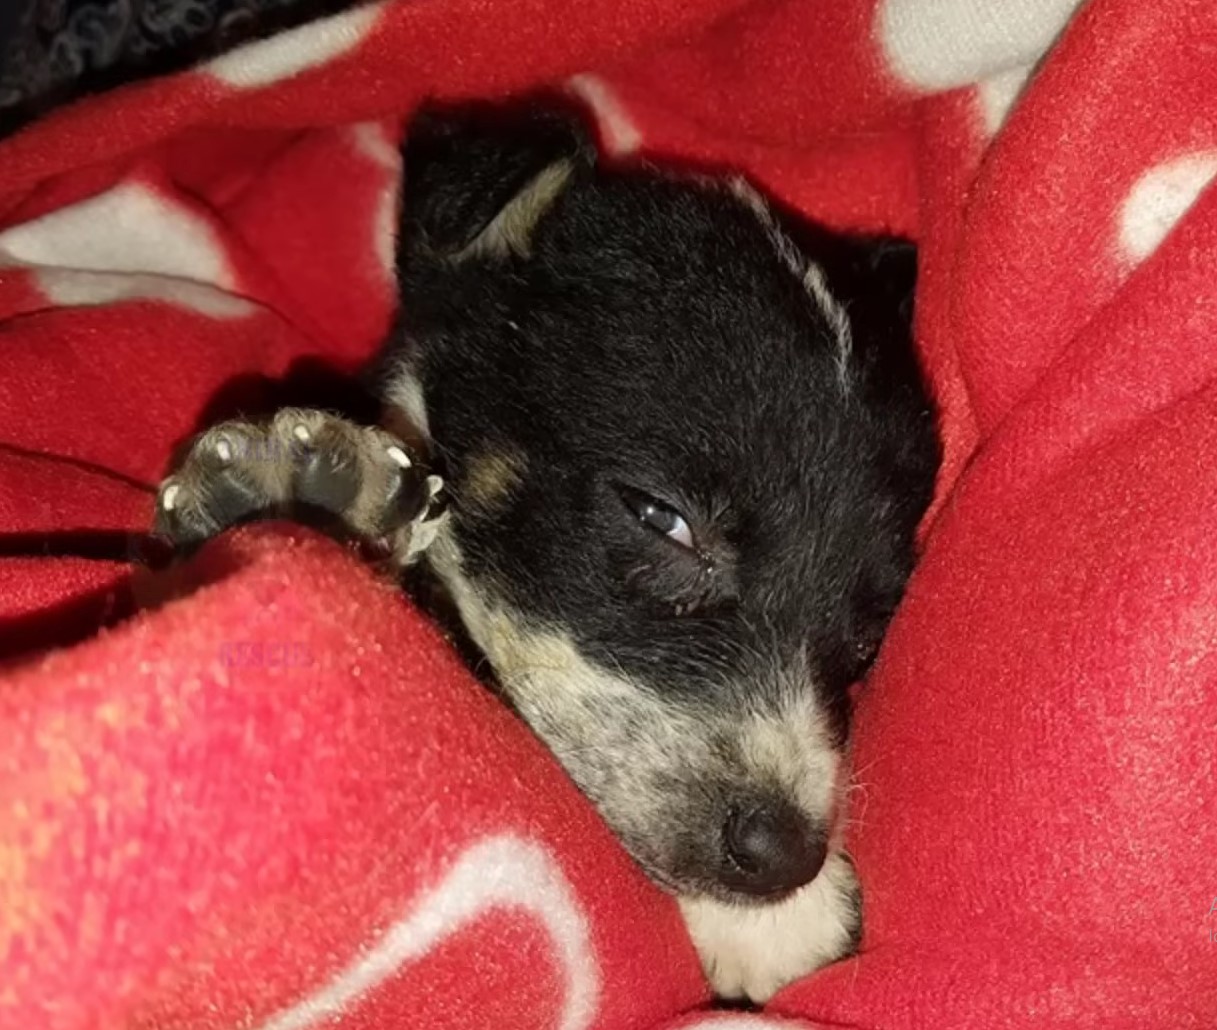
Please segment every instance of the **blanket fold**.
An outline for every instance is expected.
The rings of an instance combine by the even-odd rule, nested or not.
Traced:
[[[385,0],[319,12],[267,37],[132,77],[48,111],[0,144],[0,1030],[435,1028],[606,1030],[855,1027],[1210,1027],[1217,1018],[1217,523],[1217,280],[1216,8],[1205,0],[1034,0],[729,0],[487,4],[471,0]],[[938,402],[946,455],[917,573],[858,704],[850,840],[867,896],[862,953],[782,991],[763,1014],[715,1013],[674,903],[645,880],[540,744],[479,684],[410,601],[339,546],[294,526],[262,525],[227,534],[167,574],[142,547],[155,487],[182,441],[212,420],[290,402],[342,406],[391,321],[401,122],[422,98],[496,95],[545,83],[567,88],[589,108],[609,160],[649,158],[741,170],[790,207],[839,228],[905,233],[920,244],[916,341]]]

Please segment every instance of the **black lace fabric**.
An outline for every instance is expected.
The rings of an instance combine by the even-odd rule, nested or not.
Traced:
[[[242,43],[357,4],[355,0],[0,0],[0,136],[9,133],[52,107],[85,93],[99,91],[135,79],[177,70]]]

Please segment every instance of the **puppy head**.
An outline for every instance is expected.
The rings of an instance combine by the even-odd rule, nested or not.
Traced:
[[[780,896],[814,878],[833,839],[848,718],[847,686],[866,670],[911,568],[914,528],[928,501],[937,455],[933,421],[908,344],[907,309],[914,264],[908,248],[856,244],[809,230],[808,251],[795,244],[756,193],[741,184],[600,165],[577,120],[531,108],[474,107],[423,113],[408,134],[400,267],[402,339],[386,365],[384,393],[428,431],[451,490],[451,521],[429,556],[508,697],[655,880],[679,892],[743,900]]]

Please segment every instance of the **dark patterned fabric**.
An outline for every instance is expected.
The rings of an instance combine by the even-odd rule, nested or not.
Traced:
[[[136,78],[177,70],[254,37],[270,35],[279,30],[354,5],[357,0],[0,0],[0,136],[58,104],[80,94],[109,88]]]

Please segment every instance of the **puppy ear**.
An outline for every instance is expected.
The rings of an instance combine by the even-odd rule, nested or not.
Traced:
[[[887,438],[885,450],[889,473],[908,497],[924,507],[929,501],[929,491],[940,457],[935,410],[927,402],[926,383],[913,342],[913,319],[918,253],[913,243],[896,237],[840,235],[803,222],[794,231],[796,241],[815,262],[838,309],[848,318],[851,345],[849,354],[850,378],[873,411],[884,413],[879,423]]]
[[[578,163],[590,163],[594,152],[587,133],[574,115],[548,104],[529,101],[512,104],[481,102],[452,105],[427,104],[419,110],[408,129],[404,153],[403,247],[457,260],[475,256],[528,255],[533,229],[567,184]]]
[[[855,372],[864,372],[875,366],[890,366],[892,358],[910,354],[914,295],[917,276],[917,250],[911,242],[895,237],[835,233],[816,224],[795,219],[788,229],[802,251],[815,264],[830,295],[848,316],[854,346]]]

